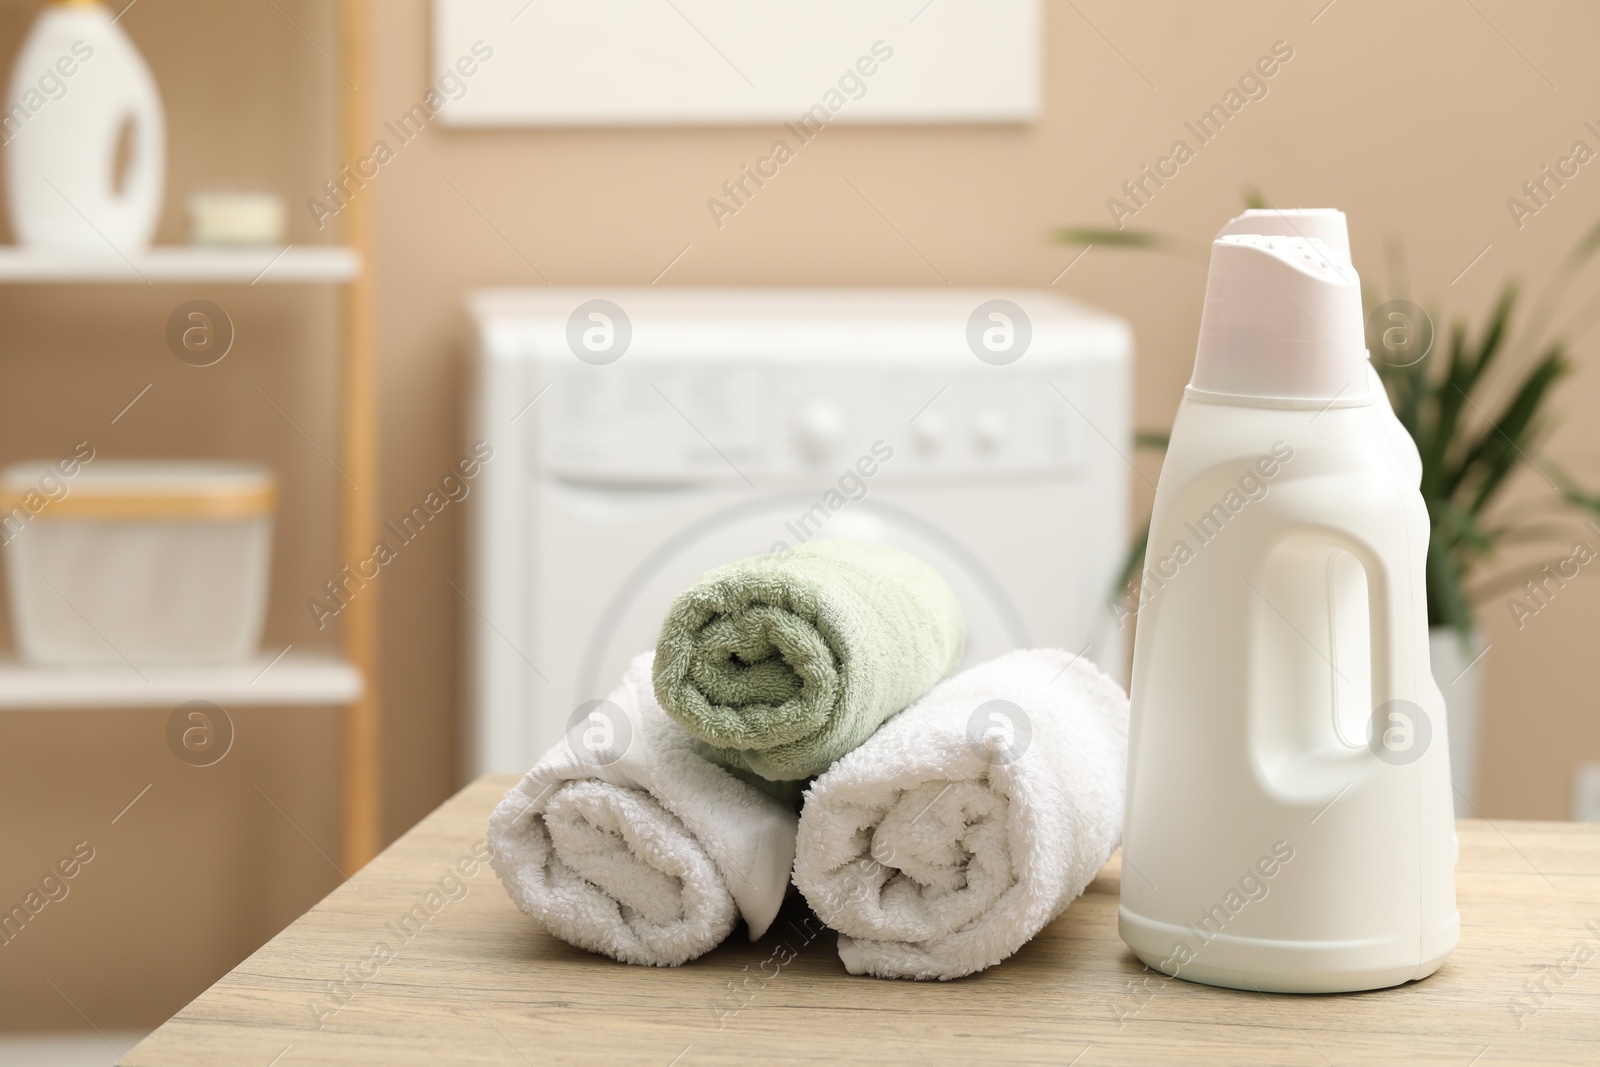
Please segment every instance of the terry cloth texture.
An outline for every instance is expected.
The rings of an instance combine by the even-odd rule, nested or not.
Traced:
[[[737,561],[705,573],[674,602],[663,625],[656,651],[654,691],[665,712],[705,743],[711,759],[774,780],[801,780],[821,773],[956,667],[962,652],[965,625],[955,595],[933,566],[888,545],[825,539],[789,551]]]
[[[491,815],[488,836],[494,868],[516,904],[556,936],[572,944],[630,963],[671,966],[696,958],[723,941],[742,915],[754,941],[774,920],[788,887],[798,818],[793,808],[702,758],[692,737],[662,712],[650,692],[651,652],[633,660],[620,686],[510,790]]]
[[[806,793],[800,823],[794,882],[823,921],[840,932],[839,954],[851,974],[951,980],[1005,960],[1065,909],[1095,877],[1121,838],[1129,706],[1122,689],[1089,662],[1060,650],[1014,651],[944,681],[823,774]]]

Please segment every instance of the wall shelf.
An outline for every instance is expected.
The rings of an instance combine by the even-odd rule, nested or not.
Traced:
[[[359,869],[383,847],[380,716],[377,687],[379,637],[377,597],[369,592],[341,612],[341,657],[293,652],[274,664],[269,657],[232,667],[80,670],[38,667],[0,656],[0,710],[15,709],[176,706],[190,699],[208,699],[222,706],[341,706],[341,852],[346,870]],[[345,205],[337,222],[346,244],[243,248],[158,246],[127,254],[112,247],[76,251],[0,246],[0,285],[149,284],[336,284],[342,286],[344,313],[340,384],[341,445],[339,466],[350,488],[339,492],[340,556],[359,559],[375,540],[379,522],[375,489],[363,495],[353,487],[379,485],[376,328],[371,270],[373,251],[370,195]],[[350,91],[340,91],[340,156],[354,159],[366,152],[375,118],[354,87],[367,82],[372,0],[337,0],[341,63],[337,67]]]
[[[276,653],[265,654],[245,663],[217,666],[164,666],[75,668],[26,664],[10,656],[0,657],[0,710],[80,708],[174,708],[188,700],[207,699],[227,709],[249,706],[343,706],[357,701],[364,693],[363,674],[354,664],[335,655],[291,650],[274,661]]]
[[[0,246],[0,284],[141,284],[210,283],[275,284],[335,283],[355,281],[361,270],[361,257],[355,248],[323,245],[289,246],[278,248],[228,248],[185,246],[158,246],[122,255],[108,248],[103,251],[44,250],[19,246]]]

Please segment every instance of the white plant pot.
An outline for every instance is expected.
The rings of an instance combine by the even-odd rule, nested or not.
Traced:
[[[1480,715],[1485,663],[1480,657],[1484,647],[1482,632],[1474,632],[1469,638],[1468,648],[1464,649],[1457,631],[1449,627],[1431,627],[1430,632],[1430,653],[1432,672],[1446,703],[1449,750],[1455,812],[1457,818],[1482,818],[1477,806],[1477,788]]]

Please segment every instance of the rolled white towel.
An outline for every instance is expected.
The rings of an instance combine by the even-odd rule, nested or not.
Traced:
[[[630,963],[674,967],[719,945],[742,915],[754,941],[774,920],[788,887],[794,852],[797,818],[792,806],[766,794],[696,754],[694,738],[664,714],[652,694],[651,652],[636,656],[609,702],[600,702],[505,797],[491,814],[488,835],[493,865],[517,906],[566,942]]]
[[[1013,953],[1067,907],[1093,879],[1119,842],[1122,827],[1129,704],[1122,689],[1092,664],[1059,649],[1013,651],[941,683],[821,775],[806,793],[800,820],[794,881],[816,913],[839,933],[839,953],[848,971],[884,977],[952,979],[992,966]]]

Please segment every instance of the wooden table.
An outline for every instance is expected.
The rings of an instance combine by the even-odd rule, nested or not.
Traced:
[[[490,1064],[623,1061],[687,1067],[702,1062],[912,1064],[1007,1062],[1096,1065],[1110,1063],[1281,1063],[1600,1064],[1600,825],[1463,821],[1458,883],[1463,943],[1435,976],[1413,986],[1356,995],[1296,996],[1233,992],[1169,980],[1143,970],[1115,934],[1120,869],[1114,859],[1078,902],[1012,959],[982,974],[943,984],[851,978],[837,959],[833,937],[795,900],[761,943],[735,938],[701,959],[676,970],[624,966],[555,941],[517,911],[485,863],[458,884],[447,877],[480,846],[488,812],[515,778],[489,776],[470,785],[131,1051],[124,1062],[137,1065]],[[373,955],[378,941],[394,948],[392,960]]]

